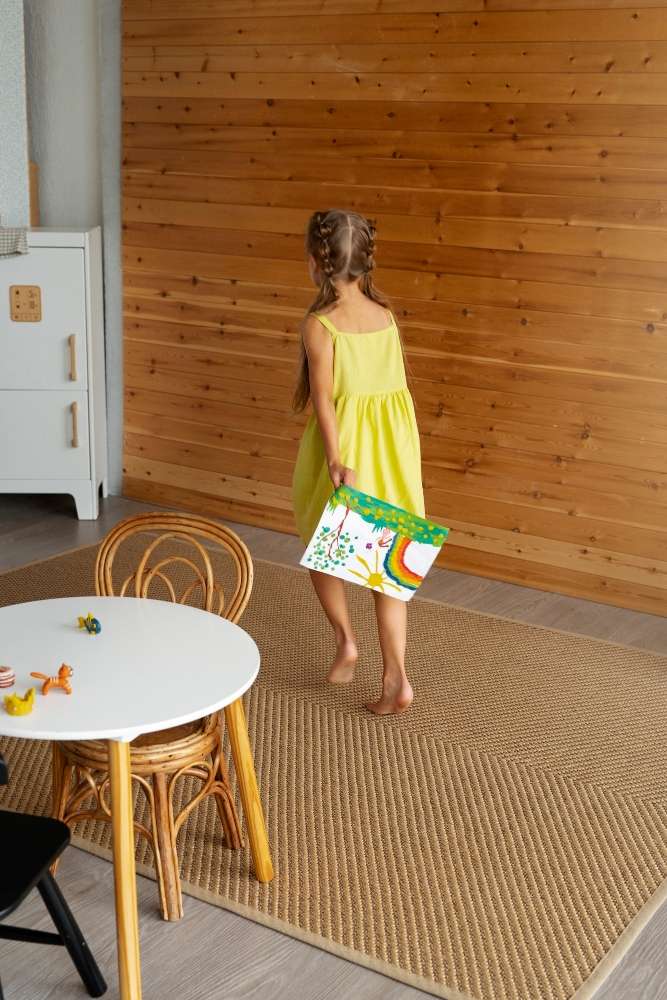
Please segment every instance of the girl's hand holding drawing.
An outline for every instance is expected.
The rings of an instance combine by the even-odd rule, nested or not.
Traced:
[[[329,474],[333,485],[336,490],[341,485],[355,486],[356,476],[355,471],[345,466],[338,461],[328,463]]]

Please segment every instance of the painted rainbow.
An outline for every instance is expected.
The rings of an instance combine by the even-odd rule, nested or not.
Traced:
[[[384,567],[387,574],[394,582],[410,590],[416,590],[422,582],[423,577],[411,570],[405,562],[405,553],[412,539],[397,534],[387,552],[384,563]]]

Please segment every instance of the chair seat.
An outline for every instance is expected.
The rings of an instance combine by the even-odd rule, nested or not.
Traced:
[[[202,733],[210,717],[203,718],[176,727],[143,734],[133,739],[131,743],[131,752],[139,750],[144,755],[150,752],[150,748],[160,748],[169,744],[176,744],[191,737],[195,737]],[[80,752],[83,756],[93,758],[99,756],[106,758],[107,752],[107,741],[92,740],[90,741],[77,741],[67,742],[63,744],[66,749],[76,747],[80,748]]]
[[[155,746],[162,746],[166,744],[176,742],[191,736],[196,735],[202,731],[206,719],[201,719],[172,728],[149,733],[143,734],[133,740],[131,744],[131,748],[144,748]]]
[[[69,844],[70,834],[66,824],[52,818],[29,815],[0,810],[0,842],[2,849],[2,858],[0,864],[0,921],[13,912],[38,883],[45,871]]]

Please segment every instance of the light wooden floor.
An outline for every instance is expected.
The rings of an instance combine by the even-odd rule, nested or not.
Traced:
[[[186,897],[186,916],[179,924],[164,924],[156,913],[154,883],[139,877],[139,896],[145,1000],[293,1000],[294,996],[306,1000],[419,1000],[426,995],[225,911]],[[667,623],[666,619],[442,570],[433,570],[423,588],[424,596],[471,608],[667,653]],[[78,522],[68,498],[0,497],[0,572],[98,540],[118,519],[148,507],[113,496],[105,501],[98,522]],[[70,848],[59,870],[59,879],[110,985],[108,997],[117,997],[112,873],[110,864]],[[61,949],[0,941],[0,972],[7,1000],[68,1000],[86,996]],[[663,905],[595,996],[594,1000],[667,1000],[667,907]],[[235,525],[255,557],[294,564],[301,553],[297,539],[262,529]],[[47,930],[49,922],[35,893],[18,914],[16,922]]]

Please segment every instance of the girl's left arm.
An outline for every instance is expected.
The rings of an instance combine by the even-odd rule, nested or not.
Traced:
[[[319,321],[312,316],[307,316],[303,326],[303,339],[308,361],[311,397],[323,443],[330,476],[335,489],[342,484],[354,485],[355,477],[354,471],[343,465],[340,459],[338,431],[335,409],[333,401],[333,346],[331,338],[323,329]]]

